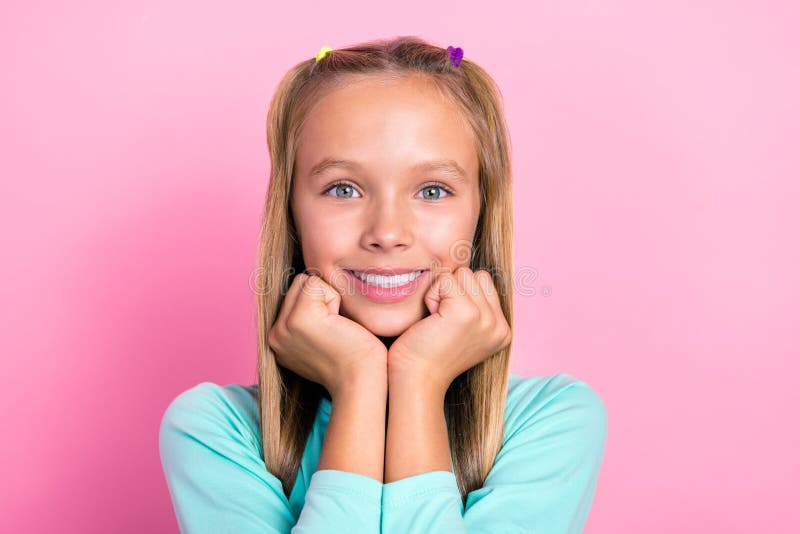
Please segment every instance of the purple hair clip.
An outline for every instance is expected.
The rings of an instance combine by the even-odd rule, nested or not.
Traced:
[[[454,67],[458,67],[463,57],[463,52],[462,48],[458,47],[448,46],[447,50],[449,54],[450,60]]]

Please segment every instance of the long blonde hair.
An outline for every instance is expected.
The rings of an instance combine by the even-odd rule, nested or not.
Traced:
[[[480,167],[481,211],[470,253],[470,269],[486,269],[493,277],[505,316],[512,329],[512,219],[510,142],[502,109],[502,95],[493,80],[480,66],[464,57],[457,68],[451,64],[448,51],[411,35],[335,49],[318,62],[312,57],[293,66],[281,80],[269,108],[267,118],[267,143],[272,166],[258,248],[257,271],[261,274],[257,299],[258,369],[260,419],[264,466],[281,481],[286,496],[290,495],[321,398],[326,393],[323,387],[279,366],[266,340],[294,275],[305,269],[291,212],[290,193],[299,132],[313,103],[328,91],[335,89],[351,75],[368,76],[372,74],[395,76],[422,75],[434,82],[439,91],[458,105],[475,136]],[[458,376],[447,390],[444,407],[452,461],[463,502],[469,492],[481,488],[503,443],[505,401],[507,393],[510,353],[510,346]]]

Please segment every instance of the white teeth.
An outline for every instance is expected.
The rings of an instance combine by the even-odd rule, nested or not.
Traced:
[[[368,284],[385,288],[389,288],[401,286],[407,284],[421,275],[424,271],[418,271],[400,275],[388,276],[369,274],[365,274],[354,271],[351,271],[361,280]]]

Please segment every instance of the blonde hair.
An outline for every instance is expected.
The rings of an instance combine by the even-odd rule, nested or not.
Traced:
[[[338,88],[348,77],[377,75],[395,77],[422,76],[458,105],[474,134],[480,167],[479,178],[481,211],[470,253],[470,270],[485,269],[493,276],[505,317],[512,329],[512,218],[510,142],[502,109],[502,95],[493,80],[480,66],[464,57],[457,68],[451,64],[447,50],[413,36],[401,36],[332,50],[322,59],[311,58],[294,65],[281,80],[269,108],[267,118],[267,143],[272,166],[259,240],[257,268],[263,276],[257,299],[258,364],[259,402],[263,456],[266,468],[281,481],[286,496],[290,495],[321,398],[326,393],[323,387],[279,366],[266,340],[294,275],[305,270],[290,206],[290,193],[299,133],[313,104],[327,92]],[[454,471],[464,502],[468,493],[482,486],[503,443],[505,402],[507,393],[510,353],[510,346],[458,376],[446,391],[444,408]]]

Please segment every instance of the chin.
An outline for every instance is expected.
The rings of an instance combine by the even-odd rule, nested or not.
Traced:
[[[376,336],[389,337],[397,337],[401,335],[412,325],[417,321],[415,320],[411,320],[409,321],[404,321],[400,323],[381,323],[376,321],[377,325],[366,325],[364,326]]]
[[[383,311],[367,310],[350,311],[342,307],[340,313],[361,325],[376,336],[389,337],[399,336],[412,325],[423,318],[423,314],[419,311],[413,312],[387,309]]]

